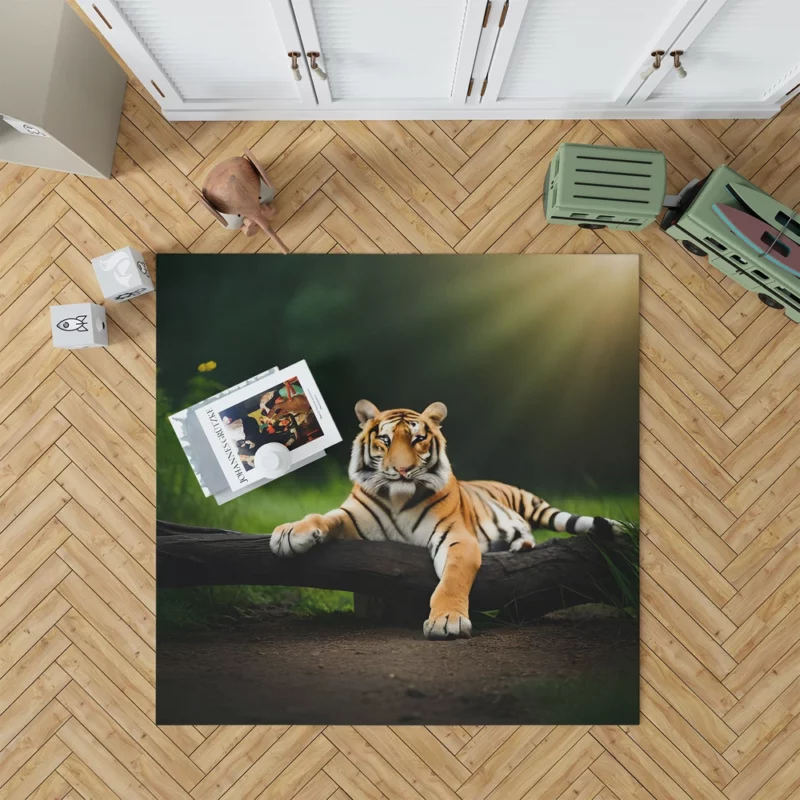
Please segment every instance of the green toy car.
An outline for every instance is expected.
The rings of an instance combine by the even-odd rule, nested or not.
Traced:
[[[667,210],[660,223],[661,229],[696,256],[707,257],[712,265],[747,289],[757,293],[762,302],[773,308],[782,309],[790,319],[800,323],[800,274],[787,263],[786,254],[791,253],[795,266],[800,245],[800,218],[727,166],[720,166],[702,180],[693,180],[676,196],[666,196],[666,158],[660,151],[565,143],[560,146],[548,168],[544,184],[543,200],[547,222],[557,224],[572,224],[591,229],[609,228],[637,231],[654,222],[665,205]],[[735,216],[739,212],[746,212],[749,223],[758,222],[765,238],[748,240],[743,232],[736,233],[723,217]],[[738,195],[740,191],[749,197],[751,208],[746,207]],[[765,215],[764,207],[772,211]]]
[[[703,180],[688,188],[680,196],[679,207],[668,209],[660,224],[661,229],[678,241],[690,252],[698,256],[708,256],[711,264],[749,290],[757,293],[762,302],[773,308],[784,309],[787,316],[795,322],[800,322],[800,277],[774,264],[768,259],[761,257],[742,239],[733,232],[713,209],[713,205],[722,204],[747,211],[733,194],[726,188],[728,184],[748,186],[760,192],[758,188],[727,166],[719,166]]]

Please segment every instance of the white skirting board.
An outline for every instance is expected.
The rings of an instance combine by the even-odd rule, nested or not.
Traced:
[[[494,108],[484,110],[477,106],[401,108],[380,108],[373,106],[358,108],[320,108],[252,109],[202,107],[173,109],[163,108],[164,117],[171,121],[232,120],[236,121],[281,120],[374,120],[515,119],[576,119],[768,119],[779,113],[782,106],[758,103],[714,107],[707,104],[695,106],[595,106],[532,107],[499,110]]]

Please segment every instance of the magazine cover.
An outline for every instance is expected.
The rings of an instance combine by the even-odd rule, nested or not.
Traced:
[[[328,447],[342,440],[305,361],[300,361],[222,398],[200,407],[195,412],[232,492],[267,478],[258,462],[257,451],[266,444],[277,443],[290,450],[293,466],[323,452]]]

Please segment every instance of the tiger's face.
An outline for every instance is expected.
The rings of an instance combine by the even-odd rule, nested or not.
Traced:
[[[446,406],[439,402],[431,404],[421,413],[406,409],[393,409],[381,411],[369,401],[361,400],[354,407],[362,429],[352,445],[349,477],[368,491],[378,492],[382,490],[391,494],[413,494],[418,484],[435,492],[444,487],[451,473],[446,453],[446,442],[440,427],[447,414]]]

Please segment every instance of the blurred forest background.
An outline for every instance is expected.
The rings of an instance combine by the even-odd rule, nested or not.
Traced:
[[[158,260],[157,512],[161,520],[265,534],[281,523],[338,506],[350,490],[347,468],[350,444],[359,429],[352,407],[365,397],[381,408],[404,407],[420,410],[437,399],[450,410],[443,427],[454,472],[461,479],[494,479],[529,489],[565,510],[638,522],[638,268],[636,256],[381,256],[161,255]],[[203,496],[167,418],[172,413],[273,366],[284,367],[306,358],[344,439],[324,459],[220,507]],[[267,603],[309,614],[352,610],[352,594],[324,590],[271,587],[215,587],[159,591],[159,630],[190,627]],[[214,369],[197,368],[216,361]]]

